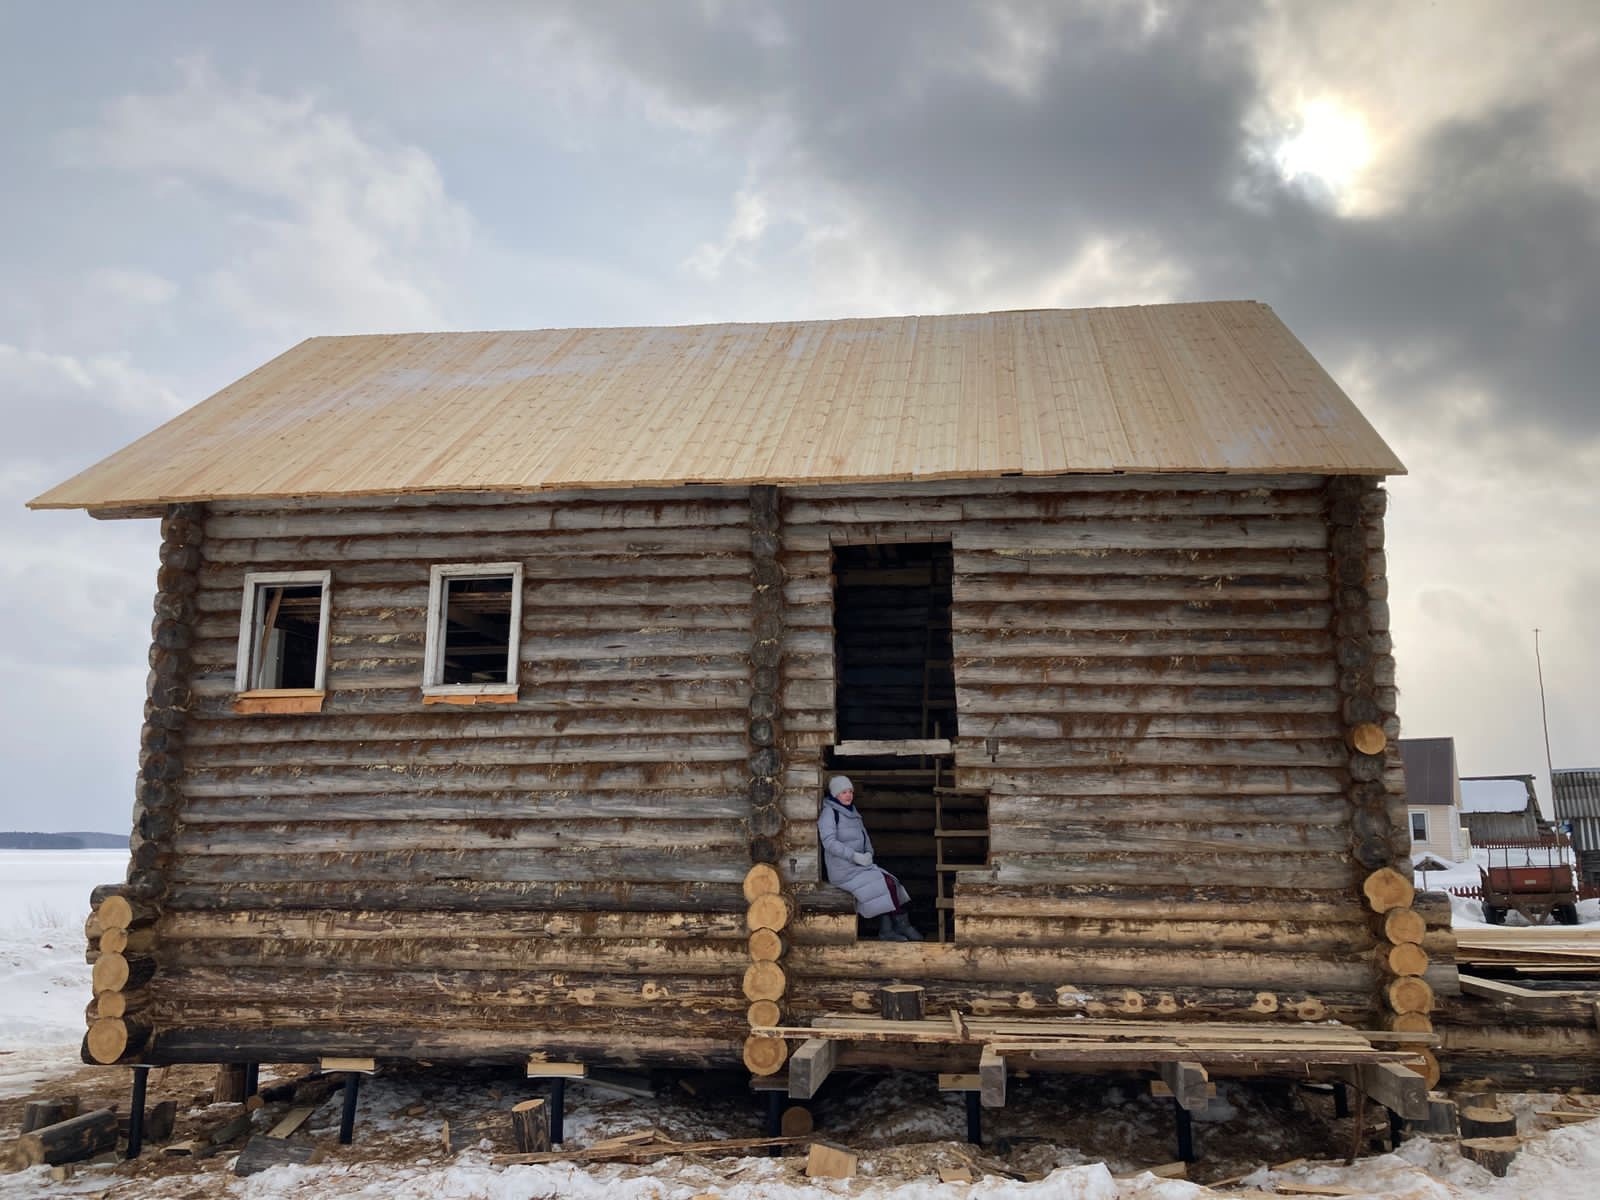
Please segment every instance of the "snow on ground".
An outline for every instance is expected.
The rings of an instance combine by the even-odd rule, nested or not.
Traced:
[[[874,1200],[1205,1200],[1240,1194],[1128,1171],[1171,1158],[1171,1113],[1141,1089],[1054,1079],[1016,1080],[1011,1107],[986,1114],[987,1156],[1039,1178],[1025,1182],[985,1173],[975,1184],[940,1184],[935,1171],[975,1152],[962,1141],[962,1108],[923,1077],[897,1076],[834,1090],[821,1113],[824,1135],[860,1151],[859,1175],[851,1181],[807,1181],[801,1157],[667,1158],[653,1164],[497,1166],[483,1149],[445,1157],[438,1141],[441,1122],[508,1104],[527,1089],[523,1081],[466,1072],[385,1072],[363,1088],[355,1147],[331,1146],[339,1118],[336,1098],[323,1104],[309,1125],[310,1136],[329,1145],[327,1161],[312,1167],[280,1167],[245,1180],[230,1175],[233,1151],[202,1160],[147,1155],[136,1162],[79,1166],[71,1179],[56,1182],[43,1167],[0,1177],[0,1198],[89,1196],[131,1200],[321,1200],[328,1196],[364,1200],[681,1200],[710,1195],[736,1200],[825,1200],[845,1196]],[[126,1102],[126,1070],[82,1067],[76,1054],[89,990],[82,929],[92,886],[121,877],[127,856],[103,851],[0,851],[0,1140],[14,1133],[23,1097],[47,1091],[79,1093],[87,1103]],[[1285,1183],[1352,1189],[1344,1194],[1407,1200],[1591,1200],[1600,1171],[1600,1121],[1541,1131],[1548,1121],[1535,1115],[1564,1097],[1512,1097],[1528,1144],[1502,1181],[1459,1156],[1452,1142],[1413,1138],[1398,1151],[1351,1164],[1312,1159],[1277,1171],[1259,1166],[1246,1186],[1270,1192]],[[1326,1098],[1264,1099],[1254,1090],[1225,1082],[1214,1122],[1197,1122],[1200,1179],[1216,1179],[1230,1156],[1249,1165],[1342,1149],[1344,1137],[1332,1138]],[[629,1098],[586,1083],[569,1090],[568,1147],[649,1127],[677,1140],[755,1135],[759,1121],[741,1084],[719,1097],[664,1087],[652,1098]],[[233,1109],[195,1107],[210,1075],[201,1067],[154,1076],[151,1097],[180,1099],[180,1129],[219,1120]],[[1461,865],[1467,882],[1475,880],[1475,866]]]
[[[84,923],[90,911],[90,892],[95,885],[124,878],[128,857],[126,850],[0,850],[0,1096],[22,1094],[34,1087],[41,1071],[56,1070],[60,1062],[74,1060],[84,1031],[84,1008],[90,997],[90,968],[85,961]]]

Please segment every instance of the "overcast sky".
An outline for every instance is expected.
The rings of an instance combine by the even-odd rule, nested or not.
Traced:
[[[1548,797],[1532,629],[1540,627],[1554,764],[1599,767],[1600,541],[1600,25],[1590,0],[1251,2],[869,2],[280,3],[0,5],[0,476],[1,828],[125,830],[132,798],[157,537],[153,522],[98,522],[80,513],[26,513],[25,501],[307,336],[332,333],[809,318],[1235,298],[1266,300],[1333,373],[1411,469],[1391,486],[1389,558],[1405,734],[1454,737],[1465,774],[1536,772]]]

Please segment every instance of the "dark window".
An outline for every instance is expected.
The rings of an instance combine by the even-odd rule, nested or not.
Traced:
[[[438,682],[445,685],[474,684],[504,684],[511,681],[511,628],[515,580],[510,576],[447,578],[445,582],[442,649]]]
[[[252,627],[247,643],[247,661],[242,690],[314,689],[322,686],[318,677],[318,660],[323,640],[324,585],[319,583],[253,584]]]

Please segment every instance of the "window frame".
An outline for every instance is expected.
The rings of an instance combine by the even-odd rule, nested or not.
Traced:
[[[331,569],[307,571],[246,572],[243,583],[235,681],[234,710],[243,713],[268,712],[319,712],[327,691],[331,616]],[[262,587],[311,586],[320,587],[317,643],[313,686],[309,688],[254,688],[249,686],[257,643],[257,602]]]
[[[516,701],[520,684],[520,637],[522,618],[523,563],[516,562],[433,564],[430,569],[422,684],[421,689],[424,703],[507,703]],[[505,683],[447,684],[442,682],[447,631],[447,583],[455,579],[506,577],[512,580],[506,678]]]
[[[1410,810],[1408,815],[1411,835],[1413,843],[1429,841],[1429,824],[1428,815],[1425,811],[1415,810]],[[1417,833],[1417,822],[1420,817],[1422,829],[1420,837]]]

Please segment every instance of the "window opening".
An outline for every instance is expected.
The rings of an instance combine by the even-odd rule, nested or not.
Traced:
[[[517,654],[521,607],[521,564],[490,564],[481,566],[434,567],[432,571],[428,638],[424,690],[514,692],[517,684]]]
[[[329,571],[274,574],[255,573],[246,575],[236,685],[238,692],[301,690],[324,690],[326,672]]]
[[[954,738],[957,728],[951,621],[952,546],[946,542],[834,547],[836,690],[837,741]]]
[[[1428,840],[1428,825],[1426,812],[1410,812],[1411,837],[1414,842]]]

